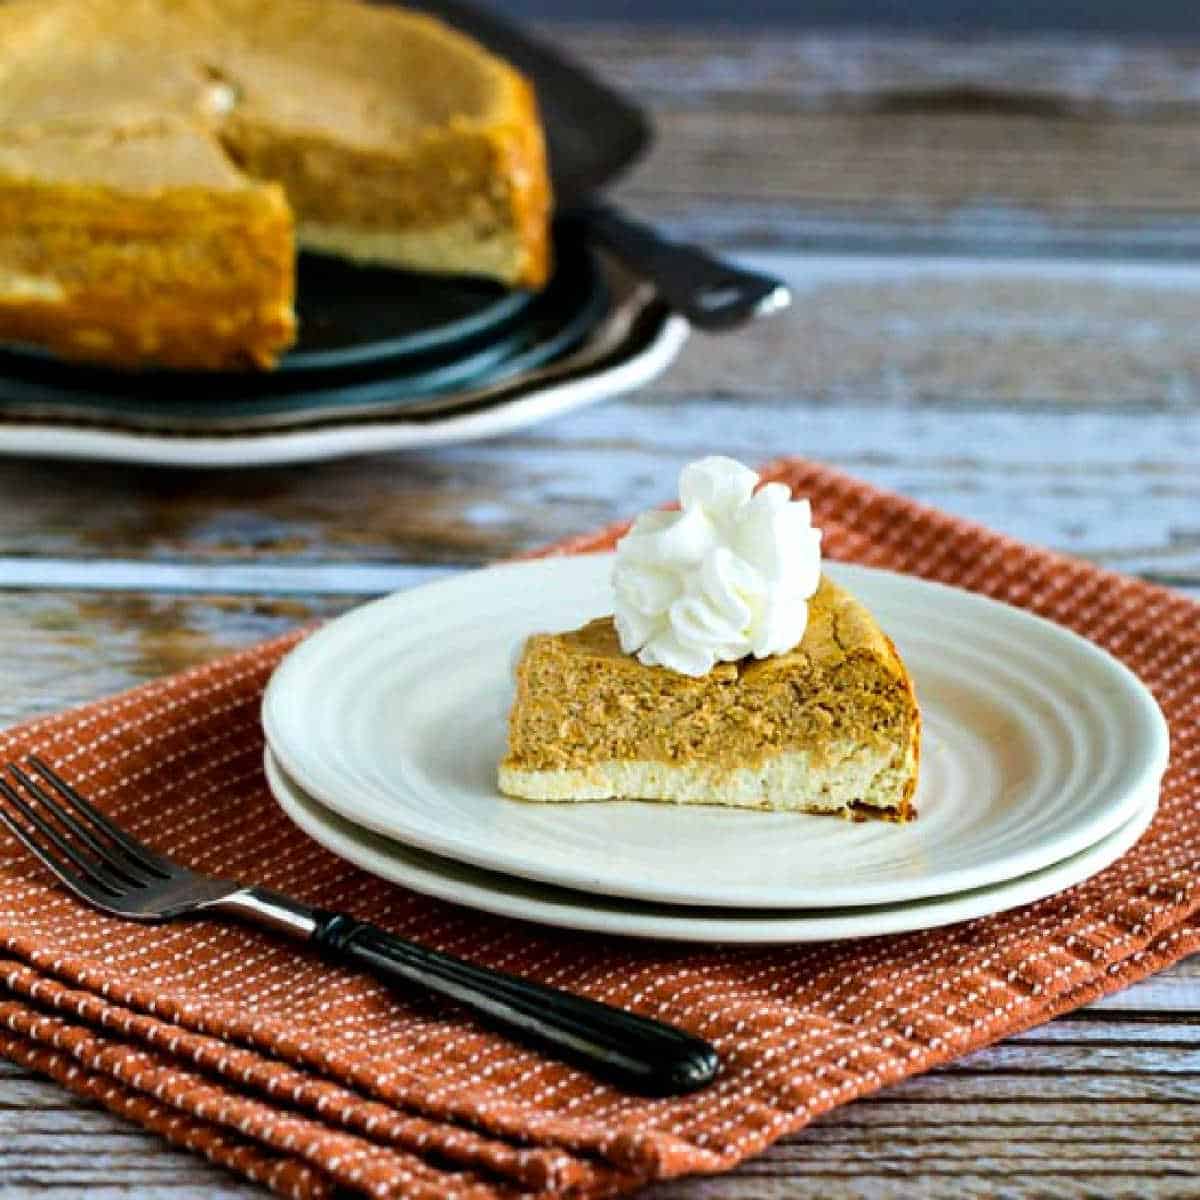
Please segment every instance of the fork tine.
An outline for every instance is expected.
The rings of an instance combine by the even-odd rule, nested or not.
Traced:
[[[141,868],[162,879],[170,878],[170,872],[162,866],[159,856],[128,834],[97,809],[37,755],[29,754],[28,760],[35,770],[58,794],[65,801],[74,808],[77,814],[89,821],[122,849]]]
[[[113,894],[74,875],[63,870],[57,860],[41,847],[21,825],[15,821],[4,806],[0,803],[0,823],[5,827],[48,869],[70,890],[101,906],[115,898]]]
[[[145,869],[125,855],[121,848],[103,843],[94,836],[92,832],[58,801],[17,765],[11,763],[8,769],[12,775],[39,804],[57,821],[93,852],[110,871],[132,885],[143,886],[153,878]]]
[[[0,822],[41,862],[62,879],[62,874],[58,869],[56,861],[52,860],[42,848],[10,814],[4,806],[0,803]]]
[[[127,890],[125,885],[116,881],[104,870],[103,866],[88,859],[66,840],[35,811],[6,780],[0,777],[0,795],[7,801],[83,875],[82,879],[74,875],[64,863],[35,839],[5,812],[5,823],[28,848],[68,886],[82,890],[89,884],[116,899]]]

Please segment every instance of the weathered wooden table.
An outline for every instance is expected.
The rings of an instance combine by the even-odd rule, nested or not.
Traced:
[[[0,461],[0,724],[102,695],[444,571],[465,569],[631,512],[667,496],[682,462],[716,450],[753,462],[784,452],[805,454],[1014,534],[1200,594],[1200,51],[1092,44],[929,42],[698,34],[659,29],[556,34],[657,110],[658,149],[620,191],[630,206],[686,234],[742,253],[787,275],[797,291],[793,311],[735,336],[693,340],[675,369],[647,391],[493,443],[292,469],[194,474],[107,466]],[[657,1200],[709,1197],[1198,1195],[1200,1180],[1200,966],[1185,964],[1103,1003],[832,1114],[730,1177],[659,1187]],[[8,1066],[0,1066],[0,1195],[250,1196],[256,1191]]]

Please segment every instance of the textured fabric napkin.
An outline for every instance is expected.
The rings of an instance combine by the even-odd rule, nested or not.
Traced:
[[[450,1007],[393,993],[362,974],[334,969],[277,938],[235,926],[199,923],[147,928],[101,917],[67,898],[12,840],[0,840],[0,1052],[182,1144],[290,1196],[322,1196],[337,1190],[442,1200],[556,1193],[590,1196],[628,1190],[654,1178],[727,1169],[823,1111],[1092,1000],[1200,948],[1200,607],[1178,595],[1021,544],[810,464],[790,459],[766,472],[812,498],[828,554],[963,586],[1050,617],[1107,647],[1151,685],[1172,726],[1173,748],[1158,818],[1136,847],[1094,880],[1028,907],[944,929],[854,942],[767,948],[682,947],[589,936],[490,918],[387,885],[339,861],[296,830],[273,804],[262,778],[258,703],[269,673],[295,639],[287,637],[111,699],[0,733],[0,760],[37,750],[140,836],[194,866],[282,889],[317,905],[342,907],[424,943],[676,1022],[716,1043],[724,1071],[713,1087],[686,1099],[652,1100],[630,1096],[482,1030]],[[620,531],[614,528],[556,547],[558,554],[607,549]]]

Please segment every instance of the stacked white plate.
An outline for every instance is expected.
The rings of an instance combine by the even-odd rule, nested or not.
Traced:
[[[1108,865],[1134,844],[1154,815],[1168,752],[1167,724],[1145,686],[1109,654],[1054,624],[972,594],[881,571],[829,564],[828,574],[863,600],[896,643],[914,678],[924,717],[918,819],[909,825],[632,802],[543,805],[505,799],[495,788],[495,768],[503,750],[515,655],[530,632],[568,629],[611,609],[608,555],[504,565],[394,595],[355,610],[312,635],[279,666],[264,700],[268,779],[281,806],[301,828],[339,856],[404,887],[492,913],[581,930],[684,941],[766,943],[861,937],[943,925],[1028,903],[1080,882]]]

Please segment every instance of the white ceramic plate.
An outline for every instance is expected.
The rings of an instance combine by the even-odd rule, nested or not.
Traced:
[[[1157,807],[1157,792],[1149,793],[1126,823],[1091,847],[1044,870],[990,887],[939,899],[918,901],[903,905],[836,910],[789,912],[669,907],[584,894],[490,872],[414,850],[357,827],[325,809],[288,778],[267,749],[265,760],[268,782],[282,809],[303,831],[338,856],[382,878],[427,895],[497,915],[590,932],[685,942],[763,944],[839,940],[932,928],[994,913],[1032,902],[1083,881],[1110,864],[1136,842],[1150,822]]]
[[[351,822],[414,847],[482,867],[575,889],[671,904],[782,908],[891,904],[983,887],[1044,868],[1098,842],[1129,820],[1146,795],[1157,790],[1167,759],[1166,724],[1149,693],[1129,671],[1092,644],[1046,621],[962,591],[867,568],[830,565],[829,574],[864,600],[897,643],[915,679],[925,718],[918,820],[907,826],[804,815],[686,807],[634,802],[546,805],[504,799],[495,788],[495,768],[503,749],[514,653],[529,632],[569,628],[609,608],[610,555],[504,565],[400,593],[357,609],[320,630],[288,656],[269,685],[263,709],[267,737],[281,764],[307,793]]]

